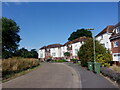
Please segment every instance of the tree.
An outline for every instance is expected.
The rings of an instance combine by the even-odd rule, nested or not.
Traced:
[[[34,58],[38,58],[38,54],[36,50],[37,49],[33,49],[29,52],[31,53],[31,57]]]
[[[28,49],[22,48],[18,50],[17,49],[14,53],[14,56],[27,58],[38,58],[38,54],[36,50],[37,49],[33,49],[30,51],[26,50]]]
[[[70,55],[70,53],[69,52],[65,52],[64,55],[65,56],[69,57]]]
[[[71,41],[77,38],[85,36],[88,37],[92,37],[92,35],[91,31],[89,31],[83,28],[84,29],[79,29],[75,32],[72,33],[68,39],[70,41]]]
[[[21,39],[19,35],[18,34],[20,29],[18,25],[17,26],[16,22],[11,19],[8,19],[4,17],[2,17],[2,58],[7,58],[12,57],[14,51],[18,48],[19,44],[17,43],[19,43]]]
[[[86,66],[88,61],[92,61],[93,63],[94,59],[94,55],[93,50],[94,52],[93,45],[93,39],[89,38],[91,39],[86,40],[85,42],[80,48],[78,52],[78,56],[80,60],[82,65],[85,66]],[[107,53],[109,55],[110,55],[104,47],[97,41],[95,41],[95,48],[96,56],[103,54],[101,55],[103,55]],[[110,59],[109,56],[108,59]]]

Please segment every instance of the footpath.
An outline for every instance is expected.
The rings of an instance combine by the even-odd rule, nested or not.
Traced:
[[[75,69],[78,74],[79,74],[80,78],[81,88],[97,88],[95,89],[101,88],[105,89],[106,87],[106,89],[115,90],[120,90],[120,89],[111,82],[99,74],[95,74],[94,72],[90,71],[83,67],[79,65],[71,63],[66,63],[67,65]]]

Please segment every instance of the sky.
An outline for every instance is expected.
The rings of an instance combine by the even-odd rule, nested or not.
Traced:
[[[35,49],[39,49],[41,47],[46,45],[59,43],[62,44],[66,43],[69,40],[67,40],[72,32],[78,30],[76,29],[86,28],[84,29],[90,28],[94,28],[94,30],[92,33],[95,35],[99,33],[101,31],[108,25],[114,25],[118,23],[118,3],[116,2],[3,2],[2,5],[2,16],[7,18],[12,19],[16,22],[21,29],[19,33],[20,36],[22,40],[21,40],[19,44],[20,44],[19,48],[25,47],[26,48],[29,50],[35,48]]]

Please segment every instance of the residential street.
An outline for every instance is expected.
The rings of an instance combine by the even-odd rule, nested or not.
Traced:
[[[91,71],[89,71],[82,67],[78,65],[70,63],[42,63],[42,64],[38,69],[27,74],[17,78],[4,83],[3,86],[3,88],[110,88],[116,90],[118,90],[118,87],[114,85],[109,81],[102,76],[98,74],[96,74]]]
[[[68,66],[62,63],[45,63],[41,65],[41,67],[36,70],[31,72],[27,74],[10,81],[6,82],[3,84],[3,88],[80,88],[79,78],[76,72],[75,71],[75,70]]]
[[[113,83],[106,79],[102,76],[99,74],[95,74],[94,72],[90,71],[85,68],[84,68],[79,65],[74,64],[70,63],[65,63],[68,65],[72,67],[72,69],[73,67],[75,71],[76,69],[76,71],[80,76],[80,81],[82,86],[80,87],[85,88],[107,88],[115,90],[119,90],[117,86],[113,85]]]

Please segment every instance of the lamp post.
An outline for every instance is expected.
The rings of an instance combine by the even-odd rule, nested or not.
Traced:
[[[95,49],[95,38],[92,34],[93,38],[93,43],[94,55],[94,62],[96,62],[96,58]],[[87,28],[89,29],[85,29],[88,30],[94,30],[94,28]]]

